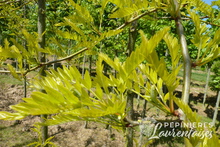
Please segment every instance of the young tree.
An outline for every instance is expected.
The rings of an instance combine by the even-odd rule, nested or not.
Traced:
[[[39,43],[39,47],[43,49],[44,49],[46,44],[45,42],[46,38],[45,39],[46,23],[46,1],[44,0],[38,0],[38,31]],[[42,129],[42,144],[45,144],[45,143],[48,138],[48,127],[46,126],[44,126],[40,129]],[[46,61],[46,54],[44,53],[40,53],[40,61],[41,63],[45,63]],[[45,114],[41,114],[41,120],[43,124],[47,118],[47,115]],[[45,65],[41,71],[41,76],[46,76],[45,67]],[[47,144],[45,145],[46,147],[48,146]],[[41,90],[44,92],[44,89]]]
[[[207,65],[207,76],[206,80],[205,89],[203,100],[203,105],[205,105],[205,103],[207,95],[209,84],[210,75],[211,71],[211,66],[210,61]]]
[[[217,95],[217,99],[214,113],[212,123],[212,125],[215,125],[216,120],[218,113],[219,106],[220,98],[220,90]]]
[[[132,24],[132,25],[129,30],[129,35],[127,51],[128,51],[128,57],[132,55],[130,54],[134,51],[135,47],[135,44],[137,36],[137,21],[134,21]],[[134,94],[131,90],[129,93],[128,91],[127,98],[127,107],[126,105],[127,111],[127,117],[131,120],[135,119],[134,118]],[[127,143],[127,147],[133,147],[133,128],[127,128],[127,138],[128,142]]]
[[[29,115],[48,115],[52,114],[51,118],[47,118],[41,125],[54,125],[71,121],[77,121],[82,120],[99,122],[112,125],[115,128],[125,131],[127,127],[133,127],[145,123],[143,120],[136,121],[131,119],[126,108],[127,102],[127,98],[130,92],[134,92],[148,101],[161,110],[179,119],[186,118],[184,121],[200,123],[200,119],[197,114],[192,112],[188,105],[189,85],[190,79],[191,65],[196,66],[200,66],[209,62],[220,56],[220,50],[218,46],[220,40],[219,36],[220,30],[216,31],[216,35],[211,39],[208,35],[209,31],[206,25],[199,19],[205,15],[211,18],[214,25],[216,20],[212,14],[212,7],[199,0],[185,1],[167,0],[169,1],[158,1],[138,0],[131,4],[131,0],[108,0],[100,1],[103,11],[107,3],[111,3],[115,8],[110,17],[112,18],[125,20],[124,24],[112,30],[104,30],[97,29],[94,19],[87,8],[70,0],[69,5],[75,9],[75,13],[63,19],[65,20],[55,26],[61,27],[70,27],[72,31],[57,31],[68,39],[73,39],[76,43],[74,48],[80,51],[58,60],[44,63],[40,62],[36,62],[36,66],[22,73],[25,74],[29,71],[54,63],[71,59],[82,52],[94,48],[104,39],[120,34],[128,25],[133,24],[141,18],[146,17],[152,18],[151,14],[154,13],[166,12],[170,19],[176,23],[177,35],[171,35],[169,26],[164,27],[154,33],[151,37],[147,38],[143,31],[139,31],[141,43],[137,45],[135,50],[123,61],[117,58],[112,59],[107,55],[103,53],[98,53],[98,59],[96,63],[96,77],[91,77],[87,70],[83,78],[77,68],[73,67],[54,70],[50,69],[46,72],[47,76],[34,82],[34,86],[39,89],[44,89],[46,93],[38,91],[33,92],[30,98],[24,98],[24,102],[18,104],[10,107],[17,113],[0,112],[0,119],[11,120],[22,119]],[[198,49],[198,56],[197,60],[191,63],[184,34],[182,21],[192,19],[196,29],[195,34],[191,41]],[[207,137],[202,138],[190,137],[186,145],[192,144],[192,146],[201,145],[205,146],[213,144],[217,146],[220,144],[219,140],[214,133],[211,139]],[[177,75],[182,65],[180,63],[180,50],[182,50],[184,71],[184,84],[182,101],[176,97],[174,92],[179,84],[179,80]],[[165,42],[171,57],[171,66],[168,70],[167,64],[164,58],[158,56],[157,47],[161,41]],[[4,46],[1,50],[1,56],[5,58],[10,53],[14,55],[9,49],[16,50],[6,42]],[[107,77],[103,72],[103,61],[116,71],[116,75],[111,73]],[[43,50],[37,48],[38,50],[50,53],[54,53],[50,48]],[[163,85],[167,85],[168,93],[163,93],[162,89]],[[35,42],[34,38],[26,37],[29,43]],[[174,110],[174,104],[175,102],[181,111]],[[200,126],[194,130],[205,130],[205,128]],[[29,58],[29,54],[25,51],[24,56]],[[23,55],[16,54],[19,58],[23,58]],[[133,141],[127,140],[128,143]]]
[[[211,70],[214,74],[215,75],[211,75],[211,79],[210,84],[211,90],[216,91],[218,94],[218,92],[220,89],[220,71],[219,67],[220,65],[220,61],[218,60],[216,61],[215,61],[211,68]]]

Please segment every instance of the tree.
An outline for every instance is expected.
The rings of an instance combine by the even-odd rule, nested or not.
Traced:
[[[220,89],[220,71],[219,67],[220,65],[220,61],[218,60],[216,61],[215,61],[211,68],[211,71],[214,72],[214,75],[211,75],[211,79],[210,84],[211,90],[216,91],[218,94],[218,92]]]
[[[213,117],[212,125],[215,125],[216,120],[218,112],[219,105],[220,99],[220,90],[217,95],[217,98],[215,110]]]
[[[127,51],[128,52],[128,56],[131,56],[131,54],[134,50],[135,48],[135,44],[137,36],[137,21],[134,21],[131,26],[129,30],[129,35]],[[129,93],[128,91],[127,98],[127,107],[126,105],[127,111],[127,117],[131,120],[133,120],[134,114],[134,107],[133,109],[134,101],[134,94],[131,90]],[[133,147],[133,128],[127,128],[127,147]]]
[[[210,61],[207,65],[207,76],[206,80],[205,89],[203,100],[203,105],[204,105],[206,100],[208,88],[209,86],[209,81],[211,70],[211,66]]]
[[[45,39],[46,23],[46,1],[44,0],[38,0],[38,29],[39,43],[39,47],[43,49],[44,49],[46,44],[45,42],[46,38]],[[45,143],[48,138],[48,128],[47,126],[43,126],[42,129],[42,144],[46,144]],[[44,63],[45,61],[46,63],[46,54],[44,53],[40,53],[40,62]],[[48,116],[44,114],[41,114],[41,118],[42,124]],[[41,76],[46,76],[45,69],[46,71],[45,66],[44,67],[41,72]],[[44,89],[41,90],[44,92]],[[45,145],[46,147],[49,145]]]
[[[181,119],[184,114],[187,121],[199,123],[200,119],[197,114],[192,112],[188,105],[188,101],[191,66],[201,66],[211,61],[220,56],[219,43],[219,37],[220,29],[212,39],[208,35],[209,31],[206,25],[201,23],[200,15],[206,15],[212,19],[215,24],[215,18],[211,15],[212,8],[201,1],[195,0],[189,2],[183,1],[178,2],[174,0],[165,1],[150,1],[144,0],[135,1],[131,4],[131,0],[108,0],[100,1],[103,11],[107,3],[111,3],[115,8],[110,17],[117,19],[123,19],[125,22],[120,26],[112,30],[97,29],[94,19],[89,10],[81,4],[78,4],[71,0],[67,3],[74,8],[75,12],[69,16],[64,18],[63,22],[56,24],[57,27],[68,27],[73,31],[65,30],[59,30],[58,32],[68,39],[73,39],[76,43],[73,52],[70,56],[66,56],[65,48],[61,59],[44,63],[35,60],[35,66],[27,71],[20,71],[25,74],[32,70],[51,64],[65,60],[69,60],[81,53],[96,47],[102,40],[120,34],[129,25],[146,16],[151,17],[151,13],[159,13],[165,11],[175,23],[179,34],[171,35],[169,26],[164,27],[154,33],[151,37],[147,38],[143,31],[139,31],[140,44],[138,44],[133,52],[123,62],[118,58],[111,59],[108,55],[101,53],[98,54],[98,59],[96,63],[96,77],[91,77],[87,70],[83,78],[75,66],[68,68],[63,65],[63,69],[58,68],[57,71],[50,69],[46,72],[47,76],[39,80],[34,81],[34,85],[40,91],[33,92],[30,98],[24,98],[24,102],[18,104],[10,107],[17,113],[0,112],[0,119],[10,120],[21,119],[29,115],[52,114],[51,118],[46,119],[41,125],[53,125],[73,121],[77,121],[82,120],[99,122],[112,125],[115,128],[125,131],[127,127],[133,127],[145,122],[141,120],[137,121],[130,118],[126,109],[128,92],[133,92],[139,95],[166,113],[172,115],[177,119]],[[196,28],[195,34],[191,41],[198,49],[198,58],[191,64],[190,57],[187,50],[186,40],[184,36],[182,21],[184,21],[183,17],[192,20]],[[177,75],[181,67],[179,53],[182,48],[185,71],[185,85],[182,100],[176,98],[174,91],[179,84],[179,80]],[[214,133],[212,138],[198,138],[191,136],[188,140],[187,144],[194,146],[201,144],[205,146],[211,144],[220,145],[219,141]],[[1,56],[6,58],[11,54],[14,59],[17,55],[21,59],[25,57],[29,59],[31,54],[26,52],[22,55],[16,54],[10,50],[15,51],[15,46],[10,46],[5,40],[5,44],[1,51]],[[169,70],[166,62],[163,57],[159,57],[156,48],[162,40],[168,49],[171,57],[171,66]],[[103,63],[105,63],[117,72],[113,74],[111,71],[107,77],[103,72]],[[25,31],[27,42],[31,45],[37,41],[32,36]],[[49,48],[42,50],[35,47],[36,51],[51,53],[58,53]],[[163,93],[162,88],[165,84],[169,93]],[[174,102],[179,108],[183,113],[174,110]],[[194,130],[205,130],[205,128],[200,126]],[[187,9],[186,14],[180,12]],[[41,92],[40,89],[44,89],[46,93]],[[61,43],[56,44],[62,47]],[[15,72],[11,70],[14,75],[16,76]],[[132,142],[132,140],[127,140],[127,142]]]

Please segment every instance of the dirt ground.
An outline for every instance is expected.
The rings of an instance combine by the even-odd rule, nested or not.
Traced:
[[[85,122],[72,122],[56,126],[49,126],[49,135],[55,137],[51,141],[58,146],[63,147],[124,147],[125,145],[123,134],[113,129],[106,129],[106,126],[102,124],[98,124],[93,122],[89,122],[87,128],[84,128]],[[30,116],[19,122],[13,121],[0,121],[0,147],[22,147],[26,146],[31,143],[37,141],[37,133],[32,131],[33,126],[34,122],[39,121],[39,117],[35,116]],[[22,101],[21,99],[23,96],[23,86],[19,85],[0,84],[0,111],[11,111],[9,108],[10,105],[16,104]],[[201,93],[205,89],[202,87],[194,87],[191,89],[192,93],[191,96],[192,100],[190,103],[193,109],[197,111],[199,115],[211,118],[214,110],[215,98],[214,99],[215,93],[209,91],[207,100],[209,104],[204,107],[196,104],[201,103],[203,95]],[[163,146],[162,144],[157,146]],[[170,145],[164,145],[165,147]],[[180,91],[181,87],[178,88]],[[27,93],[30,95],[30,92]]]
[[[49,126],[49,136],[56,136],[50,141],[61,147],[116,147],[116,146],[120,147],[124,147],[124,140],[122,134],[112,129],[105,129],[106,125],[98,124],[93,122],[89,122],[87,128],[84,128],[85,122],[72,122],[64,124],[55,126]],[[34,122],[39,122],[40,118],[36,116],[32,116],[24,119],[24,120],[18,122],[14,121],[4,121],[0,120],[0,147],[22,147],[27,145],[33,142],[37,141],[37,133],[32,131],[33,126]],[[0,111],[11,111],[9,107],[11,105],[16,104],[22,101],[21,99],[23,96],[23,87],[15,85],[0,85]],[[10,132],[14,135],[9,134],[10,138],[7,138],[7,132],[2,131],[7,128],[15,128]],[[26,136],[28,138],[22,138],[22,135]]]

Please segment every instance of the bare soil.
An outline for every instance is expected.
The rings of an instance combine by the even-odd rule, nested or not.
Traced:
[[[55,126],[49,126],[49,135],[54,137],[51,141],[58,146],[63,147],[124,147],[125,145],[124,138],[121,132],[117,132],[116,130],[112,129],[106,129],[105,125],[93,122],[89,122],[87,128],[84,128],[85,122],[72,122],[64,124]],[[38,136],[37,133],[32,131],[33,126],[34,122],[39,122],[39,116],[31,116],[19,121],[4,121],[0,120],[0,147],[22,147],[26,146],[31,143],[37,141]],[[191,100],[190,104],[193,110],[197,111],[199,115],[204,117],[211,118],[213,114],[215,101],[215,93],[209,90],[207,100],[208,104],[204,108],[201,104],[203,99],[203,95],[204,87],[193,87],[191,90]],[[20,85],[0,84],[0,111],[11,111],[9,107],[11,105],[16,104],[22,101],[23,93],[23,87]],[[165,143],[162,142],[158,145],[153,145],[160,147],[171,146],[175,146],[165,142]],[[181,96],[181,92],[181,87],[182,86],[178,87],[177,95]],[[153,107],[148,107],[147,110],[154,109]],[[147,112],[147,115],[154,115],[152,114]],[[30,95],[30,91],[29,89],[28,95]],[[220,121],[220,117],[218,117],[218,121]],[[169,140],[172,142],[174,140]]]
[[[64,124],[55,126],[49,126],[49,136],[54,136],[54,138],[50,141],[61,147],[116,147],[116,146],[120,147],[124,147],[124,140],[122,134],[113,129],[106,129],[105,125],[92,122],[89,122],[87,128],[84,128],[85,122],[72,122]],[[38,116],[31,116],[19,121],[4,121],[0,120],[0,147],[22,147],[36,141],[38,136],[37,133],[32,131],[33,125],[35,122],[39,122],[40,120]],[[23,93],[23,87],[18,85],[0,85],[0,111],[11,111],[10,106],[18,103],[22,101]],[[8,128],[13,128],[14,131],[8,130]],[[26,138],[23,137],[26,136]]]

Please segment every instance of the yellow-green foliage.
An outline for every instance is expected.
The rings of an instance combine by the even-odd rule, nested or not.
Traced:
[[[146,38],[144,33],[140,30],[141,43],[131,55],[123,63],[117,58],[112,60],[108,55],[101,53],[98,54],[98,59],[96,63],[96,77],[91,77],[86,70],[84,77],[79,72],[76,67],[64,67],[56,71],[52,69],[48,69],[47,76],[35,81],[33,85],[38,91],[32,92],[30,98],[23,98],[24,102],[9,107],[16,113],[0,112],[0,119],[5,120],[13,120],[22,119],[29,115],[53,114],[42,125],[52,125],[81,120],[95,121],[110,124],[119,129],[124,129],[126,122],[124,118],[126,117],[126,97],[128,91],[132,91],[140,95],[148,101],[163,111],[169,114],[175,114],[173,106],[173,101],[176,103],[186,116],[187,120],[191,122],[201,122],[196,113],[191,110],[188,105],[184,104],[181,100],[177,99],[173,93],[179,83],[177,75],[181,67],[179,64],[181,58],[180,51],[180,45],[177,38],[173,36],[169,33],[170,27],[164,27],[153,35],[150,39]],[[104,14],[104,9],[108,2],[114,3],[118,9],[109,17],[123,18],[130,23],[136,15],[140,17],[147,12],[152,12],[157,10],[161,10],[168,13],[172,16],[176,16],[177,9],[181,10],[184,7],[189,10],[192,6],[196,7],[195,11],[189,11],[188,17],[192,19],[196,27],[196,32],[191,41],[199,50],[203,49],[205,52],[198,52],[198,58],[196,62],[197,65],[202,65],[220,56],[220,50],[219,46],[220,36],[220,30],[217,31],[213,39],[208,37],[206,33],[207,29],[206,25],[201,25],[196,11],[200,11],[212,18],[212,8],[200,0],[194,0],[190,1],[184,0],[180,1],[180,7],[176,9],[173,0],[153,0],[150,2],[147,0],[138,0],[133,3],[129,0],[104,0],[98,1],[102,6],[100,14]],[[109,37],[118,34],[124,30],[118,29],[108,31],[104,30],[99,30],[94,24],[94,20],[88,9],[70,0],[69,5],[75,8],[76,12],[70,16],[66,17],[62,23],[56,24],[56,26],[71,26],[72,32],[58,30],[56,33],[64,38],[76,41],[73,51],[79,50],[86,47],[91,51],[100,41]],[[23,46],[12,39],[13,45],[9,46],[9,41],[5,40],[4,46],[0,48],[0,59],[15,58],[18,60],[20,72],[24,74],[31,70],[23,70],[23,60],[26,60],[32,69],[36,69],[42,65],[38,59],[38,53],[42,52],[61,57],[67,57],[66,51],[55,38],[51,39],[53,43],[58,45],[61,48],[62,52],[55,51],[49,48],[43,49],[39,48],[38,43],[37,36],[24,30],[22,32],[27,42],[28,52]],[[173,67],[168,71],[167,66],[164,58],[159,58],[155,49],[162,40],[164,40],[169,50]],[[207,139],[189,138],[192,145],[208,146],[213,143],[216,145],[220,142],[214,134],[211,139]],[[104,61],[117,72],[115,76],[110,72],[108,77],[103,74]],[[13,67],[9,65],[9,69],[14,76],[19,78]],[[164,94],[162,90],[164,84],[168,89],[168,93]],[[43,89],[45,93],[39,91]],[[144,94],[140,92],[144,90]]]

